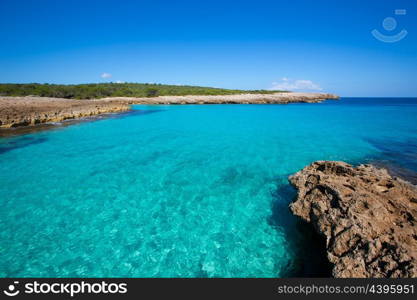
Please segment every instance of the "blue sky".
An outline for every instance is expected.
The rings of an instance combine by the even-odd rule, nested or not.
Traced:
[[[344,96],[417,96],[417,0],[309,1],[305,0],[279,1],[157,1],[112,1],[0,0],[0,82],[80,83],[118,81],[197,85],[245,89],[287,88],[293,90],[334,92]],[[376,39],[370,32],[374,29],[388,36],[393,36],[407,29],[407,36],[396,43],[386,43]],[[388,17],[394,18],[397,23],[396,29],[386,30],[381,22]],[[395,9],[406,9],[406,14],[395,14]]]

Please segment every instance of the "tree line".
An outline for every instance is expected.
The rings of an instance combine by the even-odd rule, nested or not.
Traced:
[[[227,95],[245,93],[266,93],[264,94],[274,93],[280,91],[260,90],[246,90],[228,89],[205,87],[196,86],[176,85],[153,84],[141,83],[99,83],[71,85],[51,84],[27,83],[29,84],[0,84],[0,96],[31,96],[52,97],[74,99],[89,99],[109,97],[151,97],[171,95],[181,96],[182,95]]]

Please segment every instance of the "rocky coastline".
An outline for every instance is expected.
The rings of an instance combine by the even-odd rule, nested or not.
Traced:
[[[247,94],[225,95],[206,95],[174,96],[165,96],[141,98],[131,98],[127,97],[113,98],[105,98],[105,100],[126,102],[130,104],[147,104],[172,105],[179,104],[177,105],[186,104],[277,104],[300,103],[318,103],[328,99],[338,100],[339,96],[333,94],[323,93],[313,93],[279,92],[281,93],[267,94]]]
[[[129,110],[131,104],[163,105],[186,104],[283,104],[300,102],[307,103],[317,103],[329,99],[339,99],[336,95],[320,93],[276,93],[274,94],[246,94],[214,96],[166,96],[143,98],[130,98],[126,97],[114,98],[106,98],[94,100],[78,100],[59,98],[52,98],[28,96],[26,97],[0,97],[0,128],[11,128],[29,126],[51,122],[57,122],[65,120],[97,115],[105,113],[120,112]]]
[[[289,205],[292,213],[313,226],[316,232],[325,239],[325,246],[327,253],[327,257],[332,266],[332,273],[333,277],[352,278],[364,278],[417,277],[417,187],[399,178],[392,176],[384,169],[380,169],[370,165],[360,165],[355,167],[343,162],[327,161],[316,161],[288,178],[291,184],[298,189],[297,198]]]
[[[130,109],[128,104],[115,101],[83,100],[75,100],[56,98],[30,97],[0,97],[0,128],[12,128],[26,126],[31,126],[49,122],[57,122],[65,120],[86,117],[100,114],[125,111]]]

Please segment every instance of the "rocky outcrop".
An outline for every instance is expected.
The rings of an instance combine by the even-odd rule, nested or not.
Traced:
[[[296,199],[290,206],[292,212],[307,222],[312,224],[317,232],[325,238],[328,259],[333,266],[333,277],[417,277],[417,187],[398,178],[393,177],[384,169],[379,169],[370,165],[362,165],[355,167],[342,162],[320,161],[311,164],[289,178],[290,182],[298,189],[298,195]]]
[[[29,97],[0,97],[0,127],[7,128],[34,125],[49,122],[58,122],[63,120],[72,119],[96,115],[104,113],[117,112],[129,110],[129,104],[112,101],[88,100],[75,100],[55,98]]]

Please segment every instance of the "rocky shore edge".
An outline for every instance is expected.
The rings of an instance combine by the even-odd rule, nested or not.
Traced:
[[[129,110],[131,104],[145,104],[149,105],[154,104],[162,105],[187,104],[282,104],[302,102],[305,103],[317,103],[329,99],[338,99],[339,97],[333,94],[317,93],[276,93],[272,94],[246,94],[214,96],[165,96],[145,98],[130,98],[126,97],[114,98],[106,98],[94,100],[78,100],[58,98],[34,97],[35,96],[19,97],[0,97],[0,128],[12,128],[26,126],[31,126],[44,123],[55,122],[107,113],[120,112]]]
[[[333,277],[350,278],[417,278],[417,187],[399,178],[391,176],[385,169],[380,169],[370,165],[360,165],[356,167],[343,162],[331,161],[316,161],[302,170],[289,177],[290,183],[299,190],[296,199],[289,205],[292,213],[313,226],[316,232],[325,239],[325,246],[327,253],[327,257],[332,266],[332,273]]]
[[[73,100],[57,98],[29,97],[0,97],[0,128],[11,128],[36,125],[51,122],[58,122],[66,120],[92,116],[101,114],[126,111],[131,108],[128,104],[115,101],[83,100]]]
[[[300,103],[318,103],[329,99],[338,100],[339,96],[327,93],[315,93],[283,92],[270,94],[247,94],[225,95],[200,95],[178,96],[165,96],[142,98],[131,98],[127,97],[113,98],[105,98],[105,100],[118,101],[126,102],[130,104],[147,104],[172,105],[179,104],[177,105],[186,104],[277,104]]]

